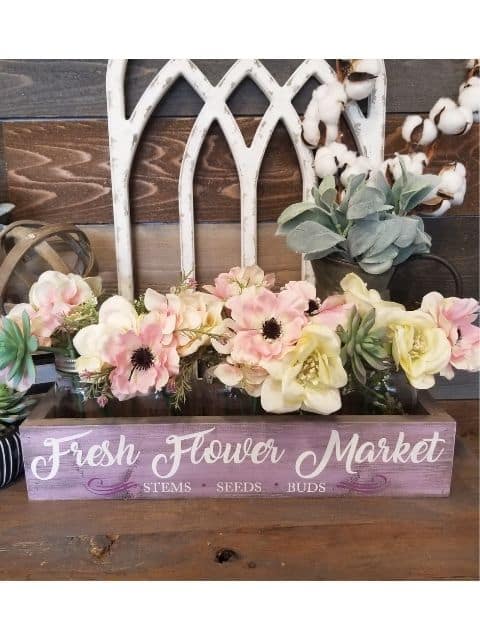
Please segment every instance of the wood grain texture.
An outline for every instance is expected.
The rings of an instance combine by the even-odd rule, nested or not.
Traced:
[[[0,60],[0,119],[31,118],[106,117],[105,85],[106,60]],[[445,95],[455,98],[464,75],[464,60],[386,60],[388,81],[387,112],[414,113],[428,111],[439,97]],[[190,116],[197,115],[202,105],[201,100],[186,82],[178,81],[155,112],[155,116]],[[129,111],[136,102],[144,89],[166,60],[130,60],[126,83]],[[235,115],[260,115],[265,111],[267,100],[260,90],[252,82],[248,82],[232,96],[229,105]],[[194,60],[211,82],[217,83],[233,61],[231,60]],[[299,64],[300,60],[278,60],[263,60],[265,65],[282,85]],[[298,94],[293,103],[302,114],[316,83],[312,82]]]
[[[50,223],[68,219],[82,224],[107,223],[112,221],[107,128],[104,120],[85,120],[79,121],[4,122],[5,159],[8,171],[9,199],[16,203],[15,218],[43,218]],[[172,222],[178,220],[178,179],[183,152],[194,121],[188,118],[150,119],[134,161],[131,180],[131,214],[134,222]],[[239,220],[240,201],[238,179],[233,158],[218,125],[213,125],[204,143],[196,169],[194,203],[196,222],[230,222]],[[271,138],[260,172],[258,190],[258,221],[275,221],[284,208],[302,197],[300,172],[296,155],[285,128],[279,124]],[[479,212],[479,165],[480,125],[475,125],[467,135],[458,137],[447,136],[441,139],[432,167],[435,172],[447,161],[461,160],[467,166],[468,186],[464,203],[445,215],[446,219]],[[405,148],[399,132],[404,116],[391,114],[387,119],[386,134],[386,155]],[[259,122],[259,118],[240,118],[239,123],[246,139],[250,140]],[[350,134],[344,126],[345,141],[352,146]]]
[[[244,580],[429,579],[475,580],[479,577],[478,533],[478,402],[449,401],[441,404],[458,422],[451,498],[445,499],[427,499],[343,498],[324,501],[320,508],[312,508],[312,500],[304,498],[269,500],[175,500],[161,503],[115,501],[106,507],[104,502],[46,503],[28,503],[23,481],[1,492],[0,507],[0,579],[67,579],[176,579]],[[234,554],[220,552],[230,549]]]

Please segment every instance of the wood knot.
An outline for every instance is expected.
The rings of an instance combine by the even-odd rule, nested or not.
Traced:
[[[234,550],[228,549],[221,549],[216,552],[215,557],[216,562],[222,564],[228,562],[232,560],[238,559],[238,554]]]
[[[119,535],[106,535],[104,536],[97,536],[89,539],[89,554],[97,560],[105,560],[110,553],[114,545],[119,539]]]

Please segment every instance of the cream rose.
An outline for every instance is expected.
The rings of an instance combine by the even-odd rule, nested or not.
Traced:
[[[279,361],[270,360],[261,364],[269,374],[262,387],[261,394],[261,402],[264,410],[273,413],[283,413],[296,411],[300,409],[320,414],[328,415],[341,408],[341,398],[339,389],[347,383],[347,375],[342,365],[340,354],[341,343],[337,334],[331,329],[323,325],[309,324],[304,328],[296,346]]]

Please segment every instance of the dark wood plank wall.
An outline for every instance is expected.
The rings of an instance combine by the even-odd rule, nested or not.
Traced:
[[[116,290],[106,117],[105,60],[0,60],[0,197],[16,202],[15,218],[35,218],[49,222],[69,220],[85,226],[97,251],[99,267],[108,291]],[[135,224],[137,288],[151,285],[163,288],[179,275],[177,181],[183,149],[195,116],[203,103],[185,81],[178,81],[156,110],[146,130],[131,174],[132,213]],[[196,172],[195,198],[198,275],[202,281],[239,260],[239,188],[234,163],[220,129],[213,125],[204,145]],[[464,204],[440,219],[426,222],[433,237],[435,252],[451,261],[463,275],[466,295],[478,296],[479,146],[479,124],[467,136],[444,138],[439,145],[434,166],[456,159],[466,163],[469,176],[468,189]],[[280,283],[299,276],[299,258],[287,251],[282,239],[274,238],[274,222],[284,207],[300,198],[301,190],[298,164],[286,131],[280,125],[276,130],[263,163],[259,184],[259,261],[265,268],[278,271]],[[463,60],[387,60],[388,83],[386,153],[404,148],[399,131],[405,113],[426,113],[440,95],[455,96],[464,73]],[[395,293],[411,306],[426,290],[437,289],[451,295],[452,285],[447,273],[417,264],[405,268],[395,284]],[[246,137],[249,141],[268,102],[252,81],[245,81],[228,101]],[[163,61],[135,60],[128,65],[127,94],[130,109]],[[475,396],[478,382],[471,377],[459,376],[454,386],[440,387],[440,395]],[[280,83],[284,82],[300,61],[288,60],[263,61]],[[232,61],[206,60],[196,61],[212,82],[217,82]],[[316,83],[310,81],[293,101],[301,114]],[[344,128],[345,141],[352,139]]]

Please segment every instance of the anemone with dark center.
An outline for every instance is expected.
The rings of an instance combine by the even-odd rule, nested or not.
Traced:
[[[277,340],[282,335],[281,325],[276,319],[272,317],[271,319],[265,320],[262,326],[262,334],[265,339],[270,340]]]
[[[130,378],[136,370],[141,371],[146,371],[152,367],[154,362],[154,357],[152,352],[149,347],[142,346],[133,351],[130,360],[132,367]]]

